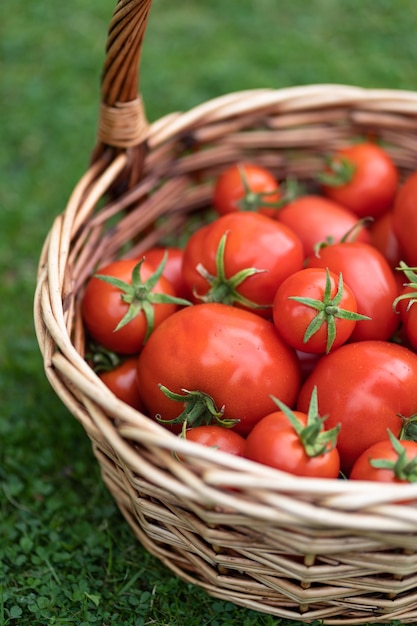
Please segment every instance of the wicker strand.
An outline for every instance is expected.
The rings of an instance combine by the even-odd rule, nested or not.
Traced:
[[[136,99],[129,102],[118,102],[113,106],[109,106],[105,103],[101,103],[99,114],[98,135],[98,139],[104,144],[114,147],[126,149],[137,145],[145,141],[148,133],[148,126],[141,97],[137,97]]]

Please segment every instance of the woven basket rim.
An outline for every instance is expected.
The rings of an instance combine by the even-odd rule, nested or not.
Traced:
[[[151,149],[155,149],[166,141],[167,136],[174,136],[180,133],[186,125],[193,125],[213,114],[218,115],[226,109],[228,115],[232,116],[251,108],[267,108],[278,103],[288,103],[306,107],[311,98],[342,106],[356,106],[370,102],[377,108],[378,103],[385,110],[386,103],[392,103],[393,108],[404,104],[417,106],[417,93],[398,90],[374,89],[338,84],[318,84],[295,86],[280,89],[260,89],[237,91],[208,100],[183,113],[172,113],[149,124],[148,141]],[[325,494],[339,492],[339,503],[351,501],[352,493],[360,493],[363,503],[378,505],[396,498],[403,500],[417,497],[417,484],[380,485],[356,480],[354,485],[349,480],[318,479],[298,477],[270,468],[266,468],[250,461],[219,452],[216,458],[221,465],[231,470],[256,474],[259,485],[271,487],[274,480],[280,480],[280,489],[291,491],[313,490]],[[86,378],[84,382],[77,372],[65,371],[65,375],[75,384],[79,384],[88,396],[115,415],[123,413],[128,425],[117,431],[124,437],[135,437],[134,427],[147,427],[143,437],[158,437],[160,446],[178,454],[189,454],[192,458],[213,461],[211,453],[201,445],[179,439],[160,425],[117,400],[83,360],[67,335],[63,340],[67,357],[75,362]],[[68,204],[72,204],[73,198],[80,195],[79,185],[84,186],[89,170],[76,187]],[[210,472],[206,479],[219,484],[228,476],[214,476]],[[119,164],[112,164],[116,172],[124,165],[125,157],[119,156]],[[56,359],[53,365],[65,368],[61,359]],[[42,272],[39,273],[38,291],[42,282]],[[101,179],[108,177],[109,171],[105,169]],[[97,185],[102,189],[103,184],[99,178]],[[41,337],[42,332],[38,323],[38,331]],[[336,482],[338,489],[332,488]],[[65,210],[61,217],[65,218]]]

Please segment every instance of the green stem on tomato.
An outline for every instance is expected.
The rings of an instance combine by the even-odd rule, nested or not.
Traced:
[[[407,458],[406,450],[399,440],[395,437],[391,431],[387,428],[389,438],[397,457],[395,460],[382,459],[370,459],[369,462],[372,467],[379,469],[387,469],[392,471],[397,479],[410,482],[417,482],[417,456],[410,460]]]
[[[396,312],[398,303],[404,300],[408,300],[407,307],[408,311],[414,303],[417,302],[417,276],[416,272],[417,268],[408,266],[404,261],[400,261],[399,266],[395,269],[403,272],[409,282],[403,284],[403,287],[407,287],[413,290],[406,293],[400,294],[393,302],[393,308]]]
[[[191,305],[191,302],[182,298],[162,293],[153,293],[153,289],[161,277],[167,261],[167,251],[161,262],[152,275],[144,282],[141,277],[141,268],[145,258],[142,259],[133,267],[131,283],[125,282],[113,276],[97,274],[94,276],[120,290],[121,294],[121,299],[129,306],[125,315],[115,328],[116,332],[135,318],[140,312],[144,313],[147,325],[147,329],[144,341],[148,339],[154,327],[154,310],[153,305],[161,303],[168,304],[176,304],[186,306]]]
[[[326,353],[330,352],[336,337],[336,318],[344,319],[353,321],[364,320],[370,320],[370,317],[344,309],[339,306],[344,293],[344,286],[342,273],[339,274],[339,278],[337,291],[333,299],[331,296],[331,283],[329,270],[326,267],[326,282],[323,296],[323,300],[299,296],[289,296],[289,299],[294,300],[318,311],[307,327],[303,339],[306,344],[316,332],[320,329],[323,324],[327,324],[327,330]]]
[[[265,308],[265,306],[258,304],[242,295],[237,288],[250,276],[266,271],[266,270],[254,268],[246,268],[239,271],[231,277],[226,277],[225,266],[225,250],[226,242],[229,230],[222,235],[216,253],[215,263],[216,267],[216,275],[210,274],[202,264],[198,264],[196,269],[199,273],[209,284],[209,289],[206,294],[200,295],[195,292],[194,296],[203,302],[219,302],[230,305],[238,303],[249,308]]]
[[[279,200],[271,202],[268,198],[275,195],[279,192],[278,188],[270,191],[256,192],[252,191],[248,183],[243,167],[239,166],[238,168],[245,195],[237,204],[241,211],[248,211],[257,212],[262,208],[273,208],[278,210],[302,194],[302,189],[300,184],[294,179],[288,178],[285,187],[285,192]]]
[[[318,410],[317,387],[315,386],[312,392],[307,415],[307,425],[303,424],[289,407],[278,399],[272,396],[272,400],[276,403],[279,409],[283,412],[290,422],[298,436],[304,448],[306,454],[310,457],[315,457],[329,452],[336,447],[338,434],[341,427],[340,423],[330,430],[324,430],[323,425],[327,417],[320,417]]]
[[[172,419],[166,420],[160,416],[156,416],[157,421],[163,424],[182,424],[186,422],[188,427],[193,427],[201,425],[215,423],[227,428],[234,426],[240,420],[234,420],[223,418],[225,407],[218,409],[213,398],[208,394],[202,391],[182,389],[182,393],[177,393],[170,390],[165,385],[159,384],[159,388],[165,396],[171,400],[179,402],[184,404],[184,409],[178,416]]]
[[[332,156],[325,156],[325,163],[326,167],[324,171],[320,172],[317,177],[318,181],[325,186],[339,187],[349,183],[352,179],[356,170],[356,166],[351,160],[344,157],[339,157],[335,158]]]

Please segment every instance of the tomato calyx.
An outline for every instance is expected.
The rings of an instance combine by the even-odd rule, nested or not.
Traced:
[[[132,270],[131,283],[123,281],[114,276],[95,274],[95,278],[102,280],[121,291],[121,299],[129,306],[127,311],[114,330],[116,332],[135,318],[140,312],[144,313],[147,326],[144,342],[149,338],[154,326],[154,304],[175,304],[187,306],[192,304],[187,300],[167,294],[154,292],[152,291],[163,273],[167,260],[168,254],[166,253],[153,274],[144,282],[141,277],[141,267],[145,260],[145,257],[138,262]]]
[[[89,350],[86,355],[86,359],[89,363],[95,373],[99,373],[111,371],[122,363],[124,359],[118,354],[94,342],[91,342],[89,346]]]
[[[388,435],[394,450],[397,455],[396,460],[391,460],[383,458],[376,459],[370,458],[369,462],[372,467],[379,469],[387,469],[392,471],[394,475],[398,480],[407,481],[412,483],[417,482],[417,456],[410,460],[408,459],[405,448],[389,429],[387,429]]]
[[[393,308],[395,312],[397,310],[397,306],[399,302],[404,300],[408,300],[406,308],[407,312],[411,307],[412,305],[417,302],[417,267],[410,267],[404,262],[400,260],[399,265],[396,269],[404,273],[409,282],[403,284],[403,286],[411,289],[412,291],[400,294],[393,302]]]
[[[344,294],[344,285],[342,273],[339,276],[337,291],[334,297],[331,297],[331,283],[329,270],[326,267],[326,278],[325,287],[322,300],[308,297],[296,296],[289,296],[290,299],[317,310],[317,313],[308,325],[303,338],[303,342],[307,343],[314,334],[320,329],[323,324],[327,325],[326,353],[330,352],[336,337],[336,318],[344,319],[352,321],[365,320],[370,320],[370,317],[342,308],[339,306]]]
[[[236,203],[240,211],[248,211],[257,212],[263,208],[270,208],[279,210],[284,206],[298,197],[302,192],[299,182],[292,178],[288,178],[285,183],[285,191],[278,201],[270,201],[269,198],[277,195],[279,191],[278,187],[270,191],[264,191],[256,192],[251,189],[249,184],[243,167],[239,165],[238,169],[244,192],[244,197]]]
[[[265,308],[265,305],[261,305],[247,298],[238,292],[237,288],[250,276],[259,273],[265,272],[266,270],[254,268],[245,268],[228,278],[225,273],[225,249],[227,237],[230,231],[226,231],[221,238],[216,253],[215,261],[216,271],[216,275],[210,274],[204,266],[200,263],[196,266],[198,273],[209,283],[210,288],[206,294],[200,295],[194,291],[194,296],[203,302],[216,302],[234,306],[233,305],[238,303],[249,308]]]
[[[202,425],[207,425],[216,423],[226,428],[231,428],[240,420],[223,419],[225,407],[218,409],[213,398],[208,394],[199,390],[193,390],[181,389],[182,393],[177,393],[170,390],[165,385],[159,384],[159,389],[170,399],[184,404],[184,410],[176,417],[165,421],[160,415],[156,415],[157,422],[164,424],[187,424],[187,428]]]
[[[320,183],[327,186],[338,187],[350,183],[356,171],[356,166],[354,162],[347,158],[342,156],[333,157],[328,155],[325,159],[325,167],[324,171],[320,172],[317,177]]]
[[[314,457],[331,452],[336,447],[338,434],[342,425],[338,424],[330,430],[324,430],[323,425],[328,416],[321,417],[318,411],[317,388],[315,385],[312,392],[307,414],[307,425],[304,425],[287,405],[274,396],[270,396],[288,419],[298,436],[307,456]]]
[[[408,417],[399,415],[402,421],[401,431],[400,429],[399,438],[400,440],[404,440],[417,441],[417,414],[414,414]]]

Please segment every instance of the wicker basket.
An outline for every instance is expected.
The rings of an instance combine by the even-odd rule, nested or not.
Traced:
[[[402,498],[417,497],[417,485],[382,485],[357,482],[297,478],[251,462],[184,441],[115,398],[86,363],[79,303],[85,282],[97,265],[111,261],[123,251],[134,256],[166,235],[180,233],[190,216],[205,210],[209,206],[212,178],[226,165],[245,157],[270,167],[279,179],[292,175],[307,181],[321,162],[323,153],[358,135],[371,135],[384,141],[403,175],[417,168],[417,93],[389,90],[372,90],[340,85],[316,85],[275,90],[265,89],[234,93],[204,103],[185,113],[173,113],[148,126],[138,94],[139,57],[151,0],[120,0],[110,26],[102,85],[98,143],[90,167],[76,187],[64,212],[56,218],[42,251],[35,302],[35,324],[47,376],[56,393],[84,427],[101,468],[103,479],[140,542],[178,576],[200,586],[213,596],[277,616],[306,621],[321,619],[327,624],[382,623],[397,619],[405,623],[417,623],[417,508],[395,503]],[[173,451],[188,457],[187,464],[177,461]],[[225,483],[236,490],[223,490]]]

